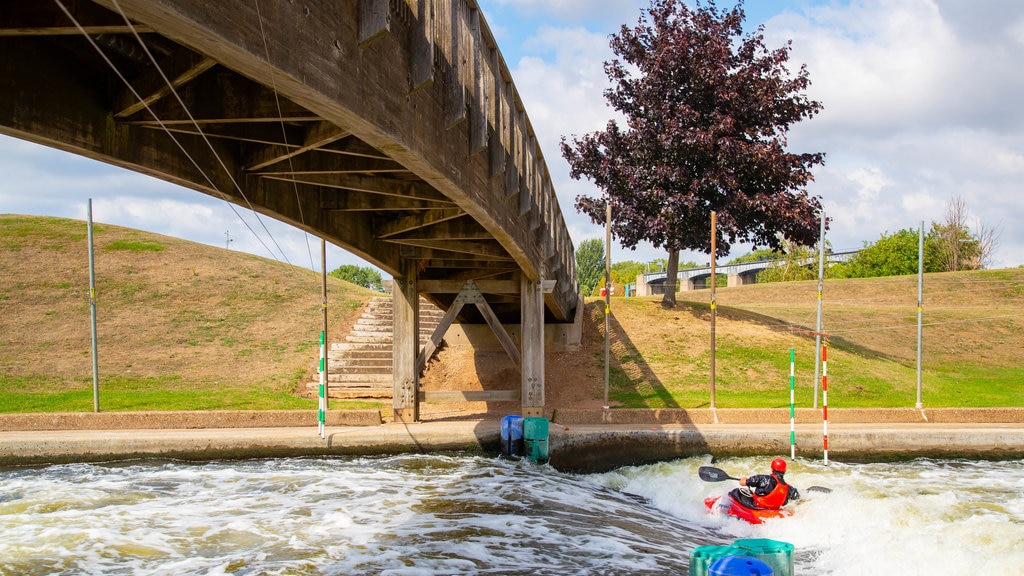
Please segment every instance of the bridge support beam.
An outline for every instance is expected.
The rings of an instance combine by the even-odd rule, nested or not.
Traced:
[[[417,289],[417,262],[412,259],[402,258],[401,263],[401,275],[394,277],[392,290],[393,304],[393,406],[395,422],[415,422],[419,420],[419,388],[417,362],[419,350],[419,297]]]
[[[522,411],[524,417],[542,417],[544,413],[544,339],[544,283],[539,280],[529,280],[524,276],[521,281],[521,359]]]

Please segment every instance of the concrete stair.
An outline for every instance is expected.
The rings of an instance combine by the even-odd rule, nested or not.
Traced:
[[[374,399],[391,398],[393,393],[392,363],[393,359],[393,321],[392,300],[390,296],[375,297],[368,302],[361,315],[344,341],[331,343],[328,352],[327,380],[330,398],[347,399]],[[430,337],[445,313],[421,297],[419,302],[420,322],[420,343],[421,347]],[[319,382],[309,383],[310,390],[316,395]]]

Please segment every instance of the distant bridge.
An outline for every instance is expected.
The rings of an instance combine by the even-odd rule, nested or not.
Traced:
[[[537,139],[499,50],[475,0],[44,0],[34,1],[0,0],[0,132],[154,176],[276,218],[349,250],[393,276],[395,312],[394,408],[397,420],[418,420],[420,352],[417,337],[419,294],[449,311],[446,321],[487,322],[522,372],[520,399],[526,416],[543,413],[545,323],[571,323],[580,304],[573,248]],[[510,324],[522,325],[518,345],[504,329]]]
[[[767,269],[783,265],[788,261],[784,259],[771,259],[745,263],[716,266],[715,274],[724,274],[728,276],[728,286],[732,287],[755,283],[758,273]],[[711,273],[710,266],[682,270],[678,271],[678,280],[677,284],[679,291],[688,291],[707,288]],[[642,274],[637,276],[637,296],[643,296],[664,293],[664,286],[667,279],[667,271]],[[833,252],[826,255],[826,262],[846,262],[853,258],[860,250]],[[817,262],[817,257],[809,257],[797,262],[798,266],[805,266]]]

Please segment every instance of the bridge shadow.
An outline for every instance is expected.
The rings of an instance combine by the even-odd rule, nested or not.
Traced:
[[[816,326],[794,322],[781,318],[767,315],[745,309],[732,306],[719,304],[717,308],[718,318],[754,324],[771,331],[781,333],[794,334],[813,341]],[[888,353],[856,341],[837,335],[828,335],[830,345],[841,348],[845,351],[870,359],[882,359],[907,364],[906,358]],[[710,312],[706,304],[697,304],[690,302],[684,302],[676,307],[686,306],[692,315],[696,318],[706,321],[710,321]]]
[[[605,329],[603,300],[585,303],[581,341],[578,350],[564,351],[548,350],[545,355],[545,415],[551,417],[556,409],[583,408],[600,409],[604,404],[604,347]],[[477,390],[489,392],[521,390],[521,372],[505,352],[492,346],[457,342],[443,347],[429,364],[421,379],[421,389],[434,391]],[[638,407],[675,408],[681,407],[654,372],[622,326],[612,314],[609,321],[611,360],[609,371],[610,402],[614,406],[637,405],[636,398],[645,397],[649,400]],[[521,413],[521,404],[517,401],[422,403],[420,410],[421,421],[479,419],[499,419],[504,415]],[[616,401],[616,396],[634,401]]]
[[[647,361],[613,312],[609,317],[608,325],[610,354],[609,367],[609,400],[613,407],[625,404],[638,404],[640,398],[648,398],[640,408],[677,408],[681,407],[663,383],[651,369]],[[584,335],[587,349],[595,364],[603,369],[605,358],[605,327],[604,300],[586,303]],[[615,395],[624,398],[626,402],[611,400]],[[603,386],[603,372],[601,377]]]

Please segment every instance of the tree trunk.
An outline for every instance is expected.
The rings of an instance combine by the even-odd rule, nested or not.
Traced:
[[[665,291],[662,302],[662,306],[666,308],[674,308],[676,304],[677,280],[678,273],[679,253],[679,249],[670,249],[668,254],[667,273],[665,284]]]

